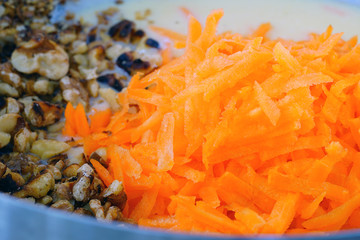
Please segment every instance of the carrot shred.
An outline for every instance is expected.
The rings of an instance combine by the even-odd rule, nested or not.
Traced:
[[[179,8],[181,11],[186,17],[193,16],[192,11],[191,13],[190,9],[189,9],[184,6],[182,6]]]
[[[113,182],[113,178],[105,167],[102,166],[98,161],[91,159],[90,160],[91,164],[93,165],[96,171],[101,179],[107,187]]]
[[[331,25],[323,34],[312,34],[309,40],[295,41],[282,39],[272,40],[266,36],[271,28],[271,24],[263,24],[252,34],[248,36],[228,32],[217,34],[217,25],[223,14],[222,10],[216,10],[210,13],[204,27],[184,7],[183,12],[188,16],[189,26],[188,34],[184,35],[156,26],[149,27],[155,32],[173,41],[174,45],[185,48],[183,56],[172,58],[170,45],[162,52],[164,64],[148,75],[135,74],[127,87],[118,96],[118,101],[122,107],[117,111],[97,111],[87,119],[84,107],[80,104],[75,108],[69,102],[65,110],[64,135],[77,138],[74,144],[82,145],[87,159],[99,148],[106,148],[108,167],[104,168],[98,161],[90,160],[99,176],[107,187],[114,180],[122,181],[129,200],[123,213],[142,226],[156,227],[180,231],[193,231],[244,234],[274,233],[279,234],[290,234],[359,228],[360,186],[360,87],[360,48],[356,37],[344,42],[341,32],[333,34]],[[132,111],[135,104],[138,110]]]
[[[185,42],[186,38],[186,36],[173,31],[168,29],[153,25],[150,25],[149,28],[153,31],[162,36],[174,41]]]
[[[90,133],[90,129],[85,110],[82,104],[81,103],[76,107],[75,111],[74,116],[75,114],[75,120],[74,118],[77,134],[82,137],[88,136]]]
[[[92,115],[89,116],[90,120],[90,130],[92,133],[101,131],[103,129],[109,124],[112,113],[110,109],[108,109],[101,111],[97,111]]]
[[[65,123],[65,125],[63,131],[63,135],[68,136],[76,136],[77,131],[76,133],[75,116],[75,110],[71,102],[69,102],[66,107],[64,115],[66,120]]]

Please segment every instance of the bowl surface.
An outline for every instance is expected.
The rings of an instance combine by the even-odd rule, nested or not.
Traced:
[[[135,226],[126,224],[121,225],[117,224],[99,222],[92,218],[88,217],[84,217],[32,204],[22,200],[0,193],[0,240],[21,240],[25,239],[34,240],[46,239],[53,240],[58,240],[62,239],[71,240],[78,240],[82,239],[91,240],[107,239],[105,240],[117,239],[128,240],[132,239],[175,240],[233,239],[238,239],[238,240],[259,238],[264,239],[281,239],[285,240],[289,239],[314,239],[341,240],[360,239],[360,230],[353,230],[314,235],[292,235],[280,236],[272,235],[250,236],[209,235],[201,234],[177,233],[153,229],[139,228]],[[358,12],[360,18],[360,0],[334,0],[324,1],[319,2],[325,2],[344,5],[343,7],[350,8],[354,11]],[[60,19],[66,8],[55,9],[55,20]],[[81,4],[88,4],[96,6],[96,0],[85,1],[81,0]],[[108,0],[104,0],[104,4],[101,8],[106,8]]]

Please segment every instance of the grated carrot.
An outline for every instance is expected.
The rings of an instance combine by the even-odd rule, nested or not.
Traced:
[[[83,106],[79,105],[75,108],[69,103],[65,111],[64,135],[83,137],[76,142],[84,145],[84,152],[88,156],[99,147],[107,147],[108,169],[95,161],[91,161],[101,179],[108,185],[114,179],[122,181],[129,200],[124,215],[137,221],[139,225],[177,230],[244,234],[251,233],[300,233],[359,228],[360,186],[360,76],[358,67],[360,60],[360,45],[356,45],[356,37],[346,41],[341,38],[342,34],[333,34],[331,25],[323,34],[312,34],[310,39],[298,42],[284,39],[272,40],[265,36],[271,28],[271,24],[263,24],[250,36],[229,33],[217,34],[216,27],[223,14],[221,10],[213,11],[208,17],[204,27],[185,9],[181,9],[189,18],[189,32],[187,36],[152,25],[152,30],[185,46],[184,55],[171,60],[169,48],[163,53],[166,64],[145,76],[135,75],[126,90],[118,94],[122,109],[118,112],[97,112],[87,120]],[[129,112],[130,104],[138,104],[139,112]]]
[[[90,160],[91,164],[92,164],[99,176],[107,187],[113,182],[113,178],[105,167],[102,166],[98,161],[91,159]]]

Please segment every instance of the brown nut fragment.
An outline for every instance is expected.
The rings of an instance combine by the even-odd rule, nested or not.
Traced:
[[[85,53],[88,49],[87,45],[85,41],[77,40],[75,41],[73,41],[71,47],[72,47],[71,52],[74,54],[81,54]]]
[[[10,175],[11,169],[10,171],[7,167],[6,170],[5,168],[6,172],[3,175],[1,179],[0,177],[0,190],[1,192],[12,193],[19,190],[20,189],[20,185],[19,187],[14,179],[13,180],[11,173]]]
[[[97,78],[96,67],[94,68],[85,68],[80,66],[79,68],[79,72],[80,72],[82,78],[86,80],[96,79]]]
[[[69,31],[65,31],[67,30],[63,31],[62,31],[59,36],[60,43],[64,45],[68,44],[76,40],[77,36],[75,32]]]
[[[63,210],[70,212],[73,212],[74,210],[74,206],[67,200],[59,200],[57,201],[49,207]]]
[[[100,196],[100,195],[106,187],[100,178],[99,178],[95,176],[93,182],[91,190],[91,194],[89,194],[93,197],[91,198],[96,198],[97,200]]]
[[[127,197],[124,190],[123,184],[117,180],[114,180],[107,189],[104,190],[101,194],[102,197],[107,199],[109,201],[114,205],[120,208],[122,211],[125,206],[127,199]]]
[[[0,80],[6,83],[15,88],[17,88],[21,87],[22,81],[21,83],[21,79],[19,75],[13,71],[11,64],[8,61],[7,63],[1,64],[0,65]]]
[[[54,201],[55,202],[59,200],[71,200],[72,196],[72,190],[73,183],[69,182],[65,182],[65,183],[56,183],[53,191],[51,195]]]
[[[124,220],[124,217],[121,211],[118,207],[114,206],[111,206],[106,212],[105,220],[110,221],[120,221]]]
[[[65,166],[65,164],[63,160],[60,160],[57,162],[56,163],[54,166],[61,171]]]
[[[107,212],[112,205],[111,202],[105,202],[105,204],[103,206],[105,212]]]
[[[41,77],[34,82],[33,89],[36,94],[41,95],[49,95],[53,93],[54,89],[54,85],[47,79],[43,77]]]
[[[117,59],[120,55],[126,52],[128,52],[132,50],[128,47],[124,47],[123,45],[117,44],[115,44],[110,47],[106,49],[106,57],[113,61]]]
[[[112,111],[115,112],[120,110],[121,108],[121,107],[118,101],[118,97],[116,92],[112,89],[108,88],[100,88],[99,91],[100,96],[109,104]]]
[[[19,91],[15,88],[10,85],[9,84],[0,82],[0,95],[12,97],[19,97],[20,95]]]
[[[22,117],[18,114],[10,113],[8,114],[7,114],[0,116],[0,132],[10,133],[13,132],[16,127],[18,123],[18,120]]]
[[[62,91],[62,95],[65,101],[70,102],[75,106],[79,103],[83,103],[85,107],[86,106],[87,106],[89,101],[89,97],[88,93],[86,89],[81,83],[80,81],[70,77],[66,76],[60,80],[60,87]]]
[[[115,73],[110,73],[98,77],[97,80],[99,82],[104,83],[108,85],[115,90],[120,92],[127,84],[127,78],[126,76]]]
[[[38,130],[36,131],[37,135],[37,139],[46,139],[47,137],[47,132],[44,130]]]
[[[67,166],[71,165],[72,164],[77,164],[81,166],[86,162],[84,158],[84,151],[83,147],[71,147],[66,153],[68,157],[65,162]]]
[[[21,173],[22,177],[27,181],[31,176],[35,176],[38,175],[41,170],[43,165],[39,165],[35,164],[40,160],[34,156],[30,154],[26,154],[22,153],[13,152],[8,154],[4,154],[0,156],[0,161],[4,163],[12,172]]]
[[[11,139],[11,135],[8,133],[0,132],[0,148],[2,148],[6,146],[8,143],[9,145],[9,143]]]
[[[95,27],[91,28],[88,34],[86,39],[86,43],[89,44],[95,41],[96,39],[98,28],[99,27]]]
[[[38,34],[34,38],[27,42],[26,42],[13,52],[11,58],[11,62],[15,69],[20,72],[29,74],[32,73],[38,73],[41,75],[53,80],[57,80],[65,76],[69,69],[69,59],[67,53],[58,45],[54,42],[46,38],[45,36]]]
[[[6,165],[1,162],[0,163],[0,178],[2,178],[6,171],[7,167]]]
[[[22,199],[30,203],[35,204],[36,200],[35,198],[31,197],[26,197],[28,198],[24,198]]]
[[[108,68],[108,63],[106,59],[105,61],[105,50],[103,46],[102,45],[98,45],[96,46],[95,46],[89,50],[88,55],[89,64],[90,68],[92,68],[96,67],[96,72],[100,73]]]
[[[27,119],[33,126],[38,127],[42,127],[50,125],[60,120],[62,114],[62,110],[60,106],[48,102],[42,101],[31,101],[30,98],[25,99],[21,100],[25,104],[25,108],[24,112]]]
[[[56,163],[61,162],[62,162],[67,159],[67,155],[65,154],[59,154],[57,155],[56,155],[48,159],[47,161],[49,165],[54,165],[55,167]]]
[[[83,54],[77,54],[73,56],[73,59],[75,62],[76,63],[80,66],[83,67],[88,67],[88,60],[87,55]]]
[[[63,175],[67,178],[75,177],[77,176],[77,172],[80,167],[80,165],[76,164],[72,164],[70,165],[63,170]]]
[[[88,164],[84,164],[78,169],[77,173],[78,173],[77,177],[79,178],[84,176],[86,177],[93,178],[94,176],[94,171],[92,167]]]
[[[89,80],[86,82],[87,89],[90,94],[90,96],[95,97],[99,96],[98,95],[98,92],[100,87],[97,81],[96,82],[96,78]]]
[[[94,215],[95,215],[96,219],[100,220],[104,220],[105,219],[105,215],[103,207],[102,208],[100,200],[96,199],[91,199],[93,200],[90,200],[89,204],[90,208]]]
[[[6,100],[6,112],[9,113],[13,113],[18,114],[24,109],[24,105],[15,99],[10,97],[9,96]]]
[[[95,152],[94,152],[90,155],[89,159],[93,159],[97,161],[105,167],[106,167],[107,169],[108,165],[107,161],[105,161],[106,157],[105,159],[98,154],[96,150]]]
[[[92,214],[89,210],[82,208],[78,208],[76,209],[75,209],[73,213],[77,214],[82,215],[92,216]]]
[[[57,181],[62,179],[62,175],[59,169],[58,170],[55,166],[49,165],[48,168],[52,173],[54,177],[54,180]]]
[[[37,177],[31,181],[26,185],[24,187],[21,191],[25,191],[26,195],[27,196],[31,196],[36,198],[40,198],[46,196],[48,192],[54,188],[55,183],[54,178],[51,172],[45,172],[45,173]]]
[[[47,127],[47,131],[50,133],[56,133],[61,131],[65,125],[65,122],[64,121],[60,121],[58,122],[53,124]]]
[[[77,178],[78,178],[77,182],[74,185],[72,190],[74,199],[77,201],[83,202],[88,201],[91,194],[91,187],[94,177],[94,170],[87,164],[83,164],[78,170]]]
[[[9,174],[16,183],[16,185],[20,187],[25,185],[25,181],[23,177],[18,173],[14,172],[9,172]]]
[[[27,128],[21,128],[14,136],[14,151],[17,152],[26,152],[30,150],[31,145],[35,140],[37,138],[37,134],[36,132],[32,132]]]
[[[43,197],[38,200],[37,203],[39,203],[45,205],[49,205],[52,201],[53,200],[51,196],[46,195],[46,196]]]
[[[52,175],[50,172],[46,172],[43,174],[38,176],[31,181],[26,185],[19,191],[12,194],[16,197],[20,198],[24,198],[29,196],[37,198],[40,198],[46,195],[54,186],[54,180]]]
[[[81,202],[85,202],[89,200],[90,195],[91,191],[90,186],[91,188],[91,182],[92,182],[90,178],[85,176],[83,177],[82,177],[74,184],[73,189],[73,198],[77,201]]]
[[[39,156],[40,156],[41,159],[46,159],[64,152],[70,149],[70,145],[64,142],[48,139],[50,140],[40,139],[42,140],[38,140],[33,143],[30,151],[35,154]]]
[[[130,40],[131,34],[135,26],[136,25],[132,22],[128,20],[124,19],[111,27],[108,32],[108,33],[114,40],[118,40],[127,42]]]
[[[0,96],[0,115],[2,115],[6,113],[6,109],[7,103],[6,99],[4,97]]]
[[[156,49],[142,49],[140,50],[135,52],[135,58],[141,59],[142,61],[151,63],[152,68],[153,67],[157,67],[161,65],[163,60],[161,54],[161,52]]]

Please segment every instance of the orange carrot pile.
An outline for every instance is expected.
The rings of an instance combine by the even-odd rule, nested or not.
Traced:
[[[263,25],[249,37],[231,33],[216,34],[217,24],[223,14],[220,9],[209,14],[204,29],[195,18],[189,16],[189,27],[184,55],[171,61],[147,76],[135,75],[126,89],[118,95],[122,108],[119,112],[98,112],[87,121],[82,105],[73,108],[70,103],[65,111],[66,121],[64,134],[71,136],[81,136],[86,156],[100,147],[107,147],[108,169],[91,160],[97,172],[107,185],[114,179],[121,181],[129,198],[123,214],[133,219],[140,225],[184,231],[199,231],[237,234],[260,233],[298,233],[360,228],[360,48],[355,37],[347,41],[341,39],[341,34],[332,34],[331,26],[322,34],[312,34],[308,41],[270,40],[265,35],[270,28],[268,24]],[[138,112],[131,109],[136,104]]]

